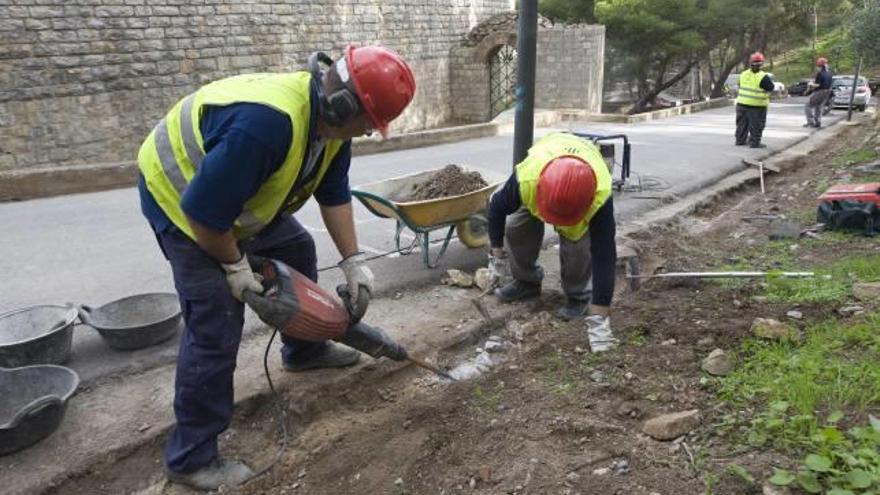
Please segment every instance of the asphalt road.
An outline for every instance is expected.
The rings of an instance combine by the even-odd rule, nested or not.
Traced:
[[[126,189],[0,204],[0,273],[4,274],[0,296],[0,312],[27,305],[73,302],[96,306],[137,292],[174,291],[170,271],[145,220],[141,217],[136,189]],[[686,194],[742,169],[742,157],[756,158],[778,151],[806,138],[812,130],[803,128],[803,97],[772,103],[764,139],[769,148],[760,150],[733,146],[734,110],[732,106],[684,116],[636,124],[573,123],[559,129],[537,128],[536,137],[555,130],[575,130],[604,134],[626,133],[632,142],[632,173],[626,191],[615,195],[617,219],[623,222],[655,207],[663,196]],[[457,163],[492,171],[500,178],[509,174],[512,164],[512,138],[511,134],[409,150],[354,157],[350,183],[357,185]],[[485,262],[485,249],[467,249],[454,240],[438,269],[426,269],[419,254],[379,258],[371,261],[380,294],[436,282],[448,268],[474,269]],[[340,271],[332,268],[340,258],[321,222],[317,205],[312,201],[295,216],[312,231],[318,248],[319,266],[330,268],[321,274],[321,285],[331,288],[341,281]],[[394,221],[376,217],[356,203],[357,231],[363,251],[375,255],[393,250]],[[77,330],[75,341],[81,353],[100,352],[105,348],[94,332]],[[828,125],[845,116],[845,112],[836,111],[824,121]],[[174,348],[166,346],[151,352],[173,357]],[[127,354],[120,353],[109,361],[131,361]]]

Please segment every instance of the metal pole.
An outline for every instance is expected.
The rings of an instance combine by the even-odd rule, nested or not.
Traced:
[[[520,0],[519,5],[517,60],[517,76],[515,122],[513,166],[517,164],[523,160],[532,144],[534,132],[534,103],[535,87],[536,53],[538,0]]]
[[[862,64],[862,57],[860,56],[855,72],[853,85],[852,85],[848,108],[847,121],[851,121],[853,110],[853,106],[854,98],[858,84],[859,77]]]

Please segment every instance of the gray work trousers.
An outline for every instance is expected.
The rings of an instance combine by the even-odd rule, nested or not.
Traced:
[[[510,262],[511,274],[515,280],[540,285],[544,275],[543,269],[537,263],[544,235],[544,222],[532,216],[526,208],[522,207],[507,218],[505,236],[505,240]],[[590,249],[590,238],[589,233],[577,241],[572,241],[560,236],[560,246],[559,253],[562,290],[570,300],[589,302],[591,295],[591,285],[592,267]]]
[[[805,105],[804,109],[807,123],[819,127],[821,124],[821,118],[824,106],[828,98],[832,97],[830,89],[824,89],[820,90],[815,90]]]

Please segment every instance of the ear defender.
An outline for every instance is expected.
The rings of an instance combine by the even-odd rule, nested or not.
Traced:
[[[360,106],[357,98],[351,86],[351,82],[344,56],[335,63],[325,52],[314,52],[308,58],[308,69],[312,76],[312,83],[315,87],[319,102],[319,112],[322,118],[332,127],[341,127],[345,125],[346,121],[360,113]],[[329,94],[325,93],[322,81],[324,73],[321,63],[329,68],[334,66],[342,84],[340,88]]]

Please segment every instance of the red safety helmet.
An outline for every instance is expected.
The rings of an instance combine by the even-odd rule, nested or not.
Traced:
[[[575,225],[583,219],[593,201],[597,187],[597,181],[595,173],[591,166],[581,159],[571,156],[563,156],[551,160],[544,168],[541,173],[537,184],[536,195],[538,213],[546,221],[554,225],[563,226]]]
[[[816,62],[816,64],[818,67],[825,66],[828,64],[828,60],[824,57],[819,57]]]
[[[751,55],[749,60],[750,64],[761,63],[765,62],[765,58],[763,54],[759,52],[756,52]]]
[[[359,100],[375,129],[386,137],[388,124],[404,110],[412,100],[415,90],[415,81],[412,71],[405,61],[395,52],[382,46],[369,46],[357,48],[351,45],[346,49],[345,56],[346,64]]]

